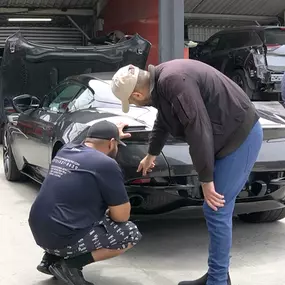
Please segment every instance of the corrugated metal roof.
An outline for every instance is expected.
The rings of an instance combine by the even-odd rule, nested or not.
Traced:
[[[76,8],[92,8],[96,4],[97,0],[0,0],[0,7],[5,8],[16,8],[20,7],[25,8],[67,8],[71,9]]]
[[[283,13],[285,9],[285,1],[283,0],[229,0],[185,0],[185,12],[192,13],[197,13],[220,14],[248,15],[265,16],[275,16],[279,15]]]
[[[229,20],[224,20],[204,19],[196,19],[186,18],[185,21],[185,25],[189,25],[195,27],[218,27],[227,28],[239,26],[246,26],[255,25],[255,23],[251,21],[247,21]]]

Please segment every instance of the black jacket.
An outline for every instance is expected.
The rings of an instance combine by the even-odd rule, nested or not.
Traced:
[[[158,156],[166,142],[169,133],[174,137],[183,137],[190,147],[190,154],[195,168],[199,176],[200,182],[208,182],[213,181],[215,159],[224,157],[236,150],[244,141],[259,118],[254,106],[248,97],[239,86],[227,77],[215,69],[201,62],[193,60],[179,59],[163,63],[155,67],[154,78],[155,84],[152,93],[152,104],[158,111],[157,117],[150,137],[149,154]]]

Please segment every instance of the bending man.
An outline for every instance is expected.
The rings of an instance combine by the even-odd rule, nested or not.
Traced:
[[[232,246],[232,218],[236,198],[244,186],[258,156],[263,140],[263,131],[255,108],[247,96],[239,86],[217,70],[201,62],[187,59],[179,59],[163,63],[155,67],[150,65],[148,71],[141,70],[131,65],[121,68],[114,76],[112,82],[112,88],[114,95],[122,101],[123,111],[128,112],[130,103],[139,106],[152,106],[159,110],[150,139],[148,153],[137,168],[145,175],[163,149],[169,133],[173,136],[183,136],[190,147],[190,154],[202,186],[205,202],[203,207],[210,237],[208,273],[200,279],[195,281],[186,281],[179,284],[188,285],[226,285],[231,283],[228,275],[231,244]]]

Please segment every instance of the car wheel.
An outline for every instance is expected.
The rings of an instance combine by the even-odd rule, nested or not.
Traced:
[[[277,221],[281,220],[285,218],[285,208],[280,209],[261,212],[254,213],[248,214],[239,215],[239,218],[243,221],[249,223],[268,223]]]
[[[233,72],[230,77],[231,79],[232,80],[246,93],[251,100],[252,100],[254,96],[254,92],[249,86],[246,78],[245,73],[243,70],[239,69],[234,71]]]
[[[23,176],[23,174],[19,171],[17,166],[12,152],[11,147],[9,143],[8,134],[6,130],[4,130],[3,143],[3,163],[5,176],[8,181],[18,181],[22,180]]]

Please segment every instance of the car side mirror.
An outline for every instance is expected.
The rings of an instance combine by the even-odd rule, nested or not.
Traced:
[[[39,107],[40,101],[37,97],[27,94],[24,94],[17,96],[12,99],[12,105],[15,111],[19,113],[25,112],[27,110],[31,109],[35,109]]]

